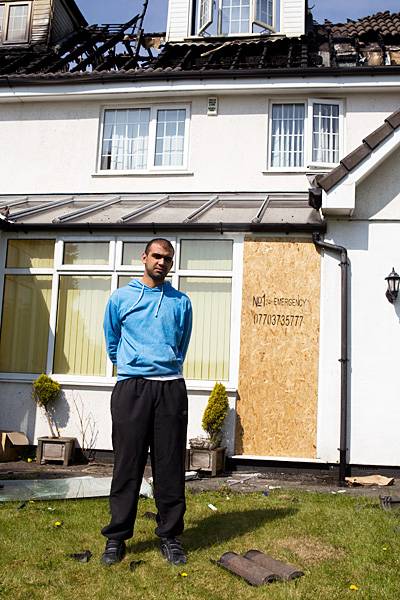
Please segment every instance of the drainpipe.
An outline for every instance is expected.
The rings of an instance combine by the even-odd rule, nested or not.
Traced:
[[[340,442],[339,453],[340,457],[339,468],[339,483],[343,484],[348,473],[347,457],[348,443],[347,436],[348,414],[348,364],[349,362],[348,353],[348,258],[346,248],[321,241],[319,233],[313,233],[313,241],[316,246],[322,248],[336,252],[340,254],[341,279],[341,356],[339,360],[341,364],[341,401],[340,424]]]

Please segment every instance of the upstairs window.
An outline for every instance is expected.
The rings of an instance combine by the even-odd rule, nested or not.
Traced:
[[[271,168],[288,169],[303,169],[309,166],[326,166],[330,167],[338,163],[342,154],[343,136],[343,119],[342,102],[338,101],[318,100],[310,100],[309,102],[287,103],[273,103],[270,112],[270,155],[269,164]]]
[[[182,168],[186,167],[189,109],[185,107],[167,108],[149,107],[144,108],[106,109],[104,113],[100,170],[142,171],[154,168]]]
[[[25,43],[29,41],[30,16],[31,12],[31,2],[5,2],[0,4],[0,41],[4,43]]]
[[[199,35],[224,35],[247,34],[264,30],[276,31],[276,22],[277,0],[198,0],[196,12],[196,33]]]

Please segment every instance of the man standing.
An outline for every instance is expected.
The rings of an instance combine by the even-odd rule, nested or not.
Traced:
[[[174,248],[167,239],[157,238],[148,243],[141,257],[144,267],[144,274],[140,280],[133,279],[128,285],[115,291],[110,298],[105,312],[104,327],[108,355],[117,368],[117,381],[111,397],[112,435],[114,454],[114,466],[110,497],[111,522],[101,532],[108,539],[102,558],[102,564],[112,565],[122,560],[125,554],[125,540],[132,536],[141,484],[149,448],[150,452],[156,505],[158,511],[156,533],[161,539],[161,552],[167,560],[174,564],[186,563],[186,558],[181,543],[176,537],[182,533],[184,527],[185,499],[185,460],[188,402],[182,367],[190,339],[192,319],[192,310],[189,298],[164,281],[173,264]]]

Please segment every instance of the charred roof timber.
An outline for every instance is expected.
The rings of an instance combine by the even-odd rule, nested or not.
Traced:
[[[307,33],[300,37],[289,38],[278,34],[261,33],[258,37],[240,38],[207,37],[164,44],[165,33],[144,33],[143,24],[149,0],[145,0],[141,9],[127,23],[114,25],[81,25],[54,45],[33,44],[22,46],[0,45],[0,85],[11,83],[57,82],[67,78],[70,82],[111,77],[129,78],[148,77],[184,77],[188,72],[192,76],[220,76],[222,71],[231,77],[241,76],[248,77],[273,74],[277,76],[292,74],[296,76],[306,71],[311,76],[329,68],[332,74],[339,72],[364,73],[380,68],[385,73],[400,65],[400,13],[383,12],[343,24],[326,21],[322,24],[308,22]]]

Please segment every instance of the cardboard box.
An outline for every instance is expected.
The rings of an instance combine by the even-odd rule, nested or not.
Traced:
[[[21,446],[29,446],[29,441],[27,437],[24,433],[20,432],[0,431],[0,462],[4,462],[17,460],[19,455]]]

